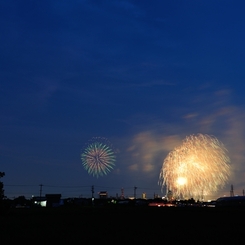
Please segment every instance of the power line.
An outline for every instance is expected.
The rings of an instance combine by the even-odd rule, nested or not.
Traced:
[[[16,184],[12,185],[4,184],[4,186],[11,186],[15,187],[22,186],[34,186],[32,187],[37,186],[39,185],[27,185],[17,184],[19,185]]]
[[[55,185],[47,185],[43,184],[41,185],[47,187],[62,188],[84,188],[82,187],[86,188],[91,186],[71,186]],[[13,184],[7,185],[9,184],[4,184],[4,186],[9,187],[30,187],[41,186],[37,184],[35,185],[27,185],[17,184]]]

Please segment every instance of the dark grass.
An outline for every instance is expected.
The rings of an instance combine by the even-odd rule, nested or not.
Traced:
[[[187,243],[192,244],[220,244],[224,243],[241,244],[241,240],[244,236],[245,228],[244,221],[245,209],[241,209],[228,208],[224,209],[212,208],[204,208],[144,207],[82,207],[78,208],[53,208],[9,209],[1,213],[0,222],[1,226],[0,229],[1,239],[0,244],[13,244],[17,242],[20,244],[118,244],[183,244]]]

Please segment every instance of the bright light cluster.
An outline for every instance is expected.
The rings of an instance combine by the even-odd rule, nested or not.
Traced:
[[[216,138],[212,136],[200,134],[187,136],[182,144],[170,152],[164,160],[160,173],[159,180],[159,184],[162,188],[166,187],[167,191],[171,191],[174,198],[192,198],[200,200],[205,196],[215,192],[224,186],[230,175],[230,159],[227,154],[227,151],[223,144]]]

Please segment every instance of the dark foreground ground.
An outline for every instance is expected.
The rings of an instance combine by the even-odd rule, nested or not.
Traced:
[[[245,218],[245,209],[225,208],[227,209],[207,208],[145,207],[144,208],[126,207],[82,207],[78,208],[60,208],[12,209],[0,213],[0,244],[74,244],[225,244],[243,244],[245,229],[244,216]]]

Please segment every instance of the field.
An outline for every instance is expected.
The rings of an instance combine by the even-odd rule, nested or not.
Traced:
[[[240,244],[243,237],[243,233],[245,228],[244,221],[245,209],[240,209],[228,208],[224,209],[210,208],[204,208],[146,207],[139,208],[133,207],[81,207],[79,208],[62,208],[12,209],[1,213],[0,224],[1,244],[13,244],[17,242],[20,244],[93,244],[97,243],[106,244],[176,244],[219,244],[223,243]]]

